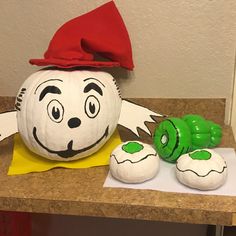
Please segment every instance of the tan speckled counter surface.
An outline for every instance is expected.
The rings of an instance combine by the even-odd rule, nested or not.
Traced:
[[[55,169],[41,173],[35,173],[17,176],[7,176],[7,172],[12,156],[12,149],[13,145],[12,138],[9,138],[0,143],[0,210],[20,211],[44,213],[74,215],[95,216],[138,219],[207,224],[236,225],[236,197],[214,196],[171,193],[148,190],[103,188],[103,184],[108,172],[108,167],[98,167],[86,169]],[[189,113],[197,113],[222,124],[224,119],[224,111],[225,103],[223,99],[134,99],[134,101],[144,104],[156,111],[167,114],[178,116]],[[230,147],[236,147],[233,137],[232,131],[230,127],[224,126],[224,134],[221,146]],[[12,106],[14,98],[0,98],[0,111],[9,110]],[[120,129],[122,139],[128,139],[132,137],[126,130]],[[150,142],[150,139],[144,134],[142,140]]]

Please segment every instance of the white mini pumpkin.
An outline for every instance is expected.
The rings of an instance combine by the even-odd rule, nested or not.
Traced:
[[[113,177],[123,182],[128,183],[140,183],[148,180],[154,177],[157,173],[159,169],[159,157],[156,153],[155,149],[151,145],[136,141],[129,141],[119,145],[115,148],[111,154],[110,159],[110,170]]]
[[[113,77],[109,74],[105,72],[80,70],[41,70],[31,75],[23,84],[18,94],[16,102],[18,130],[24,142],[29,149],[38,154],[48,159],[64,161],[70,161],[85,157],[95,152],[103,146],[113,133],[117,125],[121,109],[121,101],[119,90]]]
[[[209,149],[200,149],[194,151],[187,154],[182,155],[177,161],[176,166],[176,175],[178,180],[183,184],[187,186],[201,190],[211,190],[216,189],[225,183],[227,175],[227,167],[226,163],[222,157],[214,151]]]

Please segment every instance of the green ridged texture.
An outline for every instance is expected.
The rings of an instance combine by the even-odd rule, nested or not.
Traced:
[[[207,121],[209,126],[210,126],[210,135],[211,133],[210,143],[208,147],[211,148],[216,146],[219,145],[222,139],[222,130],[221,126],[211,121]]]
[[[175,162],[181,155],[197,149],[207,148],[211,148],[216,146],[220,144],[222,137],[222,128],[217,124],[211,121],[205,120],[201,115],[195,115],[189,114],[179,118],[170,118],[161,122],[156,128],[154,134],[154,145],[160,157],[169,162]]]
[[[185,115],[182,119],[186,122],[190,130],[191,134],[191,138],[192,142],[191,151],[201,148],[210,146],[210,140],[211,136],[210,131],[210,127],[208,123],[204,118],[198,115]]]
[[[182,119],[178,118],[170,118],[160,123],[160,125],[155,129],[154,138],[154,145],[160,157],[169,162],[176,162],[179,156],[188,151],[191,145],[191,133],[187,125]],[[163,142],[163,140],[165,141],[167,142]]]

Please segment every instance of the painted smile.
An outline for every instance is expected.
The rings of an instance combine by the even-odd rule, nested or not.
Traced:
[[[72,148],[73,144],[73,140],[72,140],[68,143],[67,148],[66,150],[59,151],[55,151],[48,148],[41,143],[37,136],[37,130],[35,126],[33,129],[33,135],[36,141],[42,148],[46,150],[50,153],[56,154],[61,157],[64,158],[69,158],[74,156],[78,154],[89,150],[94,147],[99,143],[105,138],[108,136],[109,128],[109,126],[108,125],[104,133],[101,138],[100,138],[94,143],[84,148],[77,150],[73,150]]]

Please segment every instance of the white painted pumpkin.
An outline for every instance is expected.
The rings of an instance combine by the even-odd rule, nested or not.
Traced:
[[[105,72],[80,70],[41,70],[31,75],[23,84],[18,94],[16,102],[17,116],[17,120],[19,132],[24,142],[29,149],[42,156],[52,160],[69,161],[85,157],[95,152],[103,146],[113,133],[117,125],[121,109],[121,100],[118,88],[113,77]]]
[[[176,166],[176,175],[178,180],[183,184],[192,188],[203,190],[210,190],[215,189],[219,187],[225,183],[227,175],[227,167],[226,163],[222,157],[213,150],[207,149],[199,149],[194,151],[187,154],[182,155],[177,161]]]
[[[123,182],[128,183],[140,183],[148,180],[154,177],[157,173],[159,169],[159,157],[154,149],[151,145],[147,144],[137,141],[129,141],[119,145],[115,148],[111,154],[110,159],[110,170],[113,177]]]

